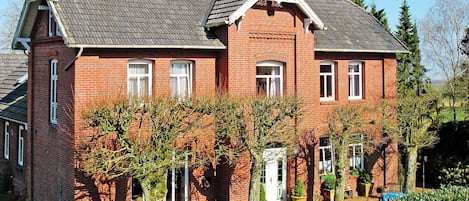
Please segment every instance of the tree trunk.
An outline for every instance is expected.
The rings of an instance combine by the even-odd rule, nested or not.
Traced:
[[[406,156],[408,158],[404,159],[406,160],[405,179],[404,186],[404,192],[407,193],[414,192],[416,183],[416,177],[417,163],[418,151],[418,147],[410,147],[406,148],[407,153]]]
[[[347,155],[348,151],[348,143],[342,141],[340,149],[339,146],[336,151],[337,151],[336,156],[336,165],[336,179],[335,200],[337,201],[343,201],[345,196],[346,176],[346,169],[348,160]],[[347,144],[347,146],[344,146],[344,144]],[[343,141],[347,141],[349,140],[345,140]]]
[[[261,158],[261,160],[257,160],[256,157],[253,157],[252,165],[251,170],[250,188],[249,193],[249,201],[259,201],[260,197],[260,177],[261,177],[263,162]]]
[[[166,195],[168,191],[167,188],[167,172],[165,171],[166,172],[159,176],[149,176],[143,179],[139,180],[144,193],[145,201],[166,201]]]

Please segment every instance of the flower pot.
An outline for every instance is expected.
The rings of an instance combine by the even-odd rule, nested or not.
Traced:
[[[323,193],[325,201],[334,201],[335,194],[335,190],[325,189],[324,188]]]
[[[360,196],[363,196],[368,197],[370,193],[372,184],[370,183],[359,183],[358,188],[358,192]]]
[[[299,197],[292,195],[291,196],[291,200],[294,201],[306,201],[307,199],[307,197],[305,196]]]

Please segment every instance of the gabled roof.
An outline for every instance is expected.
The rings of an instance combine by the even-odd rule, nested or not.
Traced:
[[[259,0],[213,0],[212,3],[213,6],[209,12],[207,17],[206,24],[207,27],[210,27],[234,23],[234,22],[245,14],[247,10],[251,8]],[[309,23],[314,25],[315,28],[320,29],[324,28],[323,22],[321,20],[311,8],[304,0],[266,0],[269,1],[275,1],[279,3],[283,2],[286,3],[291,3],[295,4],[302,10],[306,17],[310,20]]]
[[[27,91],[27,85],[28,61],[26,55],[12,54],[0,54],[0,117],[7,120],[25,123],[27,122],[27,97],[26,99]]]
[[[58,23],[66,45],[75,48],[180,48],[203,49],[222,49],[226,48],[216,36],[206,31],[206,27],[218,26],[232,23],[244,15],[246,11],[258,1],[256,0],[118,0],[55,0],[48,1]],[[315,50],[333,52],[375,52],[386,53],[407,52],[404,46],[378,23],[376,19],[365,11],[348,0],[267,0],[294,4],[298,6],[316,29],[314,32],[315,36]],[[30,36],[39,5],[42,0],[28,0],[25,4],[15,36],[16,39],[22,39],[23,43],[15,42],[13,45],[15,49],[25,49],[24,45]]]
[[[315,36],[315,51],[340,52],[370,52],[389,53],[408,52],[408,50],[391,34],[370,14],[360,7],[348,0],[306,0],[312,7],[323,21],[326,29],[322,30],[317,30],[314,32]]]

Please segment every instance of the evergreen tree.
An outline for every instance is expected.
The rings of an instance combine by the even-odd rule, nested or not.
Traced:
[[[370,12],[383,26],[386,30],[390,32],[390,29],[388,24],[388,20],[386,16],[386,12],[382,9],[378,10],[375,3],[373,3],[370,5],[371,9]]]
[[[365,9],[365,10],[369,7],[365,4],[365,0],[352,0],[352,2]]]
[[[398,81],[398,93],[399,97],[403,97],[415,95],[420,95],[421,92],[424,91],[424,83],[423,76],[426,71],[425,67],[420,64],[421,56],[420,58],[419,39],[416,25],[411,22],[410,18],[409,7],[406,0],[404,0],[402,7],[401,5],[400,17],[399,19],[400,23],[397,28],[396,37],[407,47],[410,52],[409,54],[401,53],[397,54],[398,67],[397,71]]]

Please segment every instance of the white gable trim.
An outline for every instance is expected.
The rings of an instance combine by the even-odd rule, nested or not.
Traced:
[[[268,0],[271,1],[275,1],[279,3],[283,3],[281,2],[296,4],[306,16],[306,18],[309,18],[309,24],[313,24],[318,28],[322,30],[323,28],[324,30],[324,24],[316,14],[307,3],[303,0]],[[247,0],[243,5],[230,15],[228,19],[229,20],[224,23],[231,25],[232,24],[241,17],[243,17],[245,14],[258,0]]]
[[[50,8],[56,23],[56,26],[58,26],[62,36],[62,40],[63,39],[66,44],[67,42],[68,36],[64,29],[63,24],[60,17],[58,16],[56,6],[55,8],[54,2],[56,2],[56,0],[51,0],[47,1],[47,3],[49,5],[49,9]]]

